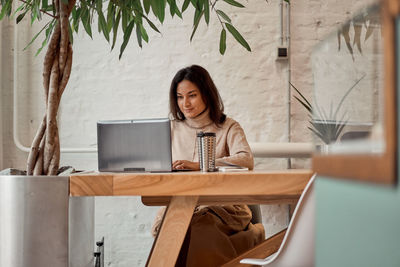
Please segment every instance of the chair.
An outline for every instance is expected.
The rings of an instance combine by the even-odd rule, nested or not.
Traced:
[[[258,259],[246,258],[241,260],[240,263],[244,264],[259,265],[271,267],[309,267],[314,266],[315,242],[315,200],[313,183],[316,175],[314,175],[306,186],[301,196],[293,214],[293,216],[282,242],[277,252],[264,259]]]
[[[255,224],[258,223],[262,223],[262,217],[260,205],[248,205],[248,206],[252,213],[252,216],[251,223]]]

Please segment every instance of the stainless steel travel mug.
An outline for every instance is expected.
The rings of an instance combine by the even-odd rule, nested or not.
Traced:
[[[204,135],[204,133],[202,131],[197,133],[197,143],[198,157],[200,168],[200,170],[202,170],[203,162],[203,158],[202,154],[203,156],[202,149],[202,138]]]
[[[211,172],[216,171],[215,165],[216,143],[216,134],[211,132],[204,132],[206,133],[201,133],[201,136],[199,136],[200,132],[197,136],[199,144],[199,159],[200,167],[201,171],[206,172]]]

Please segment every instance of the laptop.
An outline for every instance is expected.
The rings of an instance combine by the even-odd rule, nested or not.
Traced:
[[[100,172],[172,172],[172,166],[171,137],[170,120],[167,118],[159,119],[118,120],[101,121],[97,122],[98,162],[98,168]]]

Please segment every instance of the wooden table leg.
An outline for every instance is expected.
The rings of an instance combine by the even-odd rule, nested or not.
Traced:
[[[154,243],[152,251],[149,257],[147,266],[152,267],[160,267],[164,266],[169,267],[175,265],[179,253],[196,205],[198,201],[198,196],[173,196],[164,216],[164,219],[157,237]]]

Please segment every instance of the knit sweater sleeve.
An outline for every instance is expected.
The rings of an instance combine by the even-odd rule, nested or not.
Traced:
[[[217,166],[227,165],[223,163],[226,162],[238,165],[249,168],[250,170],[254,168],[254,161],[252,152],[246,138],[244,131],[238,122],[235,121],[228,129],[226,143],[229,154],[229,156],[223,157],[215,160]]]

